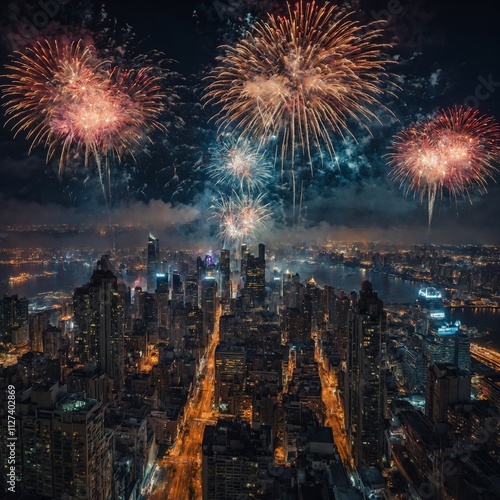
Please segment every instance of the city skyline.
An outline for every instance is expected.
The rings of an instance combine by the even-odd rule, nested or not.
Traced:
[[[499,242],[495,222],[499,216],[499,186],[493,182],[488,183],[487,192],[481,195],[472,189],[470,199],[437,199],[432,230],[428,238],[426,205],[389,180],[385,156],[394,133],[446,106],[468,104],[498,120],[499,112],[497,89],[500,72],[497,61],[492,56],[498,35],[491,27],[490,4],[486,1],[465,9],[425,1],[408,4],[402,1],[367,6],[364,2],[353,2],[354,17],[362,23],[376,22],[390,14],[390,21],[383,29],[382,42],[392,44],[388,57],[399,62],[390,68],[400,89],[396,98],[388,98],[383,102],[396,115],[380,114],[383,124],[371,125],[370,133],[357,128],[343,140],[334,136],[338,165],[324,164],[316,157],[314,176],[305,175],[309,167],[303,169],[301,182],[296,187],[295,226],[290,222],[293,202],[291,180],[281,179],[279,161],[275,165],[274,180],[265,188],[266,202],[272,203],[273,217],[267,229],[257,237],[271,245],[275,242],[331,239],[365,241],[400,241],[491,244]],[[108,222],[117,225],[146,224],[161,240],[188,247],[201,241],[208,247],[217,245],[218,227],[207,217],[218,189],[210,177],[210,150],[215,144],[215,124],[209,121],[214,111],[208,107],[190,106],[188,102],[199,102],[200,95],[193,92],[221,52],[217,46],[223,43],[234,43],[252,21],[265,18],[266,11],[281,12],[284,2],[194,2],[175,7],[164,7],[153,16],[146,3],[137,14],[127,6],[119,7],[110,1],[105,6],[110,20],[116,18],[118,29],[130,23],[136,39],[130,52],[162,51],[169,62],[173,88],[180,96],[169,117],[166,134],[155,132],[147,153],[139,152],[136,163],[129,159],[113,166],[117,173],[109,215],[103,202],[95,169],[78,169],[58,180],[54,161],[46,165],[44,149],[36,148],[28,155],[29,144],[20,136],[15,139],[6,126],[1,132],[0,155],[1,198],[3,207],[0,225],[25,224],[90,223],[98,225]],[[27,4],[20,11],[9,4],[2,30],[2,59],[6,62],[12,50],[22,46],[23,23],[37,12],[37,6]],[[40,27],[40,33],[47,35],[75,22],[75,12],[84,13],[97,18],[96,10],[75,3],[75,10],[54,13],[53,25]],[[79,239],[69,235],[57,238],[45,236],[44,245],[52,242],[81,244]],[[86,20],[88,29],[109,30],[109,25]],[[3,234],[1,241],[11,247],[18,236]],[[35,246],[39,239],[33,233],[31,240]],[[26,246],[31,238],[25,238],[20,246]]]
[[[499,337],[496,329],[488,333],[448,321],[452,310],[486,307],[498,316],[498,248],[464,246],[455,248],[420,245],[401,252],[400,246],[341,245],[318,248],[269,249],[263,244],[243,245],[238,256],[222,249],[211,255],[167,251],[151,234],[143,241],[142,252],[117,249],[123,256],[114,263],[106,254],[93,264],[90,279],[54,305],[31,312],[26,298],[5,295],[0,306],[2,381],[16,391],[16,480],[5,479],[3,486],[55,497],[89,491],[97,498],[139,497],[220,499],[254,491],[273,499],[288,490],[293,499],[316,495],[317,487],[397,496],[406,492],[418,500],[430,498],[429,491],[456,497],[456,488],[467,489],[468,500],[478,484],[498,493],[498,484],[478,473],[477,463],[487,463],[493,474],[498,474],[496,427],[498,408],[498,354],[488,345]],[[311,269],[354,275],[357,286],[347,295],[338,279],[315,279],[295,266],[301,263]],[[382,297],[411,279],[412,301],[387,303]],[[428,458],[440,450],[447,472],[441,480],[428,480],[434,465]],[[472,443],[469,454],[457,455],[452,440],[459,429]],[[128,272],[142,274],[143,279],[125,287],[122,280]],[[275,250],[290,267],[278,269]],[[0,446],[0,460],[4,465],[10,451]],[[371,283],[387,283],[380,295]],[[7,412],[1,408],[0,419],[7,426]],[[156,268],[156,286],[147,282]],[[61,456],[69,463],[63,474]],[[44,463],[42,472],[32,464]],[[446,290],[446,302],[438,289]]]

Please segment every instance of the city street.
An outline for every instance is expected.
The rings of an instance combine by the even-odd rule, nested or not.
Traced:
[[[154,500],[180,500],[201,499],[201,447],[206,423],[213,423],[216,417],[212,407],[214,394],[215,378],[215,351],[219,338],[219,329],[220,307],[219,307],[214,324],[214,331],[206,352],[206,363],[194,398],[187,403],[185,409],[185,426],[181,431],[175,444],[169,454],[159,460],[160,466],[167,470],[163,482],[157,484],[152,496]]]
[[[342,403],[337,390],[338,382],[334,370],[327,370],[326,362],[319,353],[319,349],[316,349],[316,358],[322,386],[322,399],[326,409],[326,418],[325,425],[333,428],[334,441],[337,448],[343,464],[348,471],[352,470],[351,463],[351,459],[345,432],[343,431],[344,427],[344,417]]]

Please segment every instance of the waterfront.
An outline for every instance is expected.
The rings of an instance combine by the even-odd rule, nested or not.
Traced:
[[[57,300],[57,296],[70,296],[74,288],[85,284],[91,276],[94,264],[100,254],[90,255],[86,259],[73,260],[65,262],[8,264],[0,264],[0,296],[16,294],[21,297],[28,297],[34,306],[35,299],[41,304],[41,298],[52,295],[52,300]],[[351,290],[358,291],[363,280],[371,281],[380,298],[387,304],[397,303],[410,304],[416,301],[418,291],[422,285],[416,282],[390,277],[386,274],[372,272],[364,269],[341,265],[313,264],[302,261],[292,261],[280,264],[280,272],[288,270],[294,274],[299,273],[302,282],[313,278],[319,286],[329,285],[337,289],[342,289],[348,294]],[[489,335],[473,340],[479,344],[500,350],[500,310],[479,308],[456,308],[447,310],[447,316],[450,321],[460,320],[463,325],[477,328],[480,332],[487,331]],[[25,274],[38,277],[11,281],[10,277]],[[134,286],[133,280],[127,280],[127,285]]]

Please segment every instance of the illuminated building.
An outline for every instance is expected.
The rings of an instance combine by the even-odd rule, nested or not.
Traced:
[[[365,280],[362,285],[358,300],[352,300],[352,307],[348,314],[348,345],[347,366],[345,387],[344,410],[348,443],[355,465],[365,467],[378,465],[382,454],[383,432],[386,403],[385,372],[386,314],[383,308],[383,303],[374,290],[371,283]]]
[[[159,240],[150,234],[148,238],[147,253],[147,291],[150,293],[154,293],[156,289],[156,274],[160,271],[159,266]]]
[[[19,298],[17,294],[10,296],[5,295],[2,302],[3,322],[3,330],[1,333],[4,335],[12,335],[13,331],[18,329],[28,324],[28,312],[29,300],[26,298]],[[18,343],[17,341],[12,343]]]
[[[346,360],[348,344],[348,315],[350,308],[350,297],[341,290],[335,298],[333,309],[333,311],[334,344],[341,360]]]
[[[155,295],[148,292],[143,294],[143,303],[142,301],[143,307],[142,314],[141,318],[143,319],[145,323],[150,324],[157,322],[157,307]]]
[[[457,325],[450,325],[443,321],[434,321],[430,323],[427,335],[423,337],[423,351],[428,366],[434,363],[444,363],[457,365],[459,369],[466,370],[470,369],[470,341],[466,333],[461,333]]]
[[[229,301],[231,297],[230,265],[230,251],[226,249],[222,249],[220,255],[219,265],[220,273],[220,292],[221,300],[225,302]]]
[[[406,345],[402,348],[403,366],[403,373],[406,386],[411,392],[422,393],[425,391],[425,383],[427,363],[421,347],[413,345]]]
[[[107,403],[108,387],[108,379],[101,369],[90,363],[85,364],[87,365],[81,365],[71,371],[65,378],[68,388],[68,392],[72,392],[85,393],[89,398],[98,400],[104,403]]]
[[[226,345],[220,344],[216,347],[215,358],[215,381],[214,404],[223,411],[233,414],[237,414],[238,404],[238,397],[243,393],[246,377],[246,352],[243,346]]]
[[[238,498],[248,498],[258,491],[261,478],[266,478],[269,466],[273,463],[272,442],[270,427],[262,426],[257,430],[252,429],[247,421],[241,420],[229,420],[219,419],[216,426],[210,425],[205,426],[202,448],[202,499],[207,500],[234,500]]]
[[[62,330],[50,324],[42,333],[42,340],[43,352],[48,355],[52,358],[61,358],[61,351],[63,350],[67,351],[69,346],[65,345],[65,340],[62,334]]]
[[[17,370],[21,378],[22,383],[26,386],[28,386],[39,380],[43,380],[47,379],[54,380],[58,380],[61,375],[61,364],[59,359],[53,359],[48,355],[41,352],[29,351],[18,358]]]
[[[280,307],[282,303],[282,281],[278,274],[278,271],[275,269],[273,272],[273,276],[270,283],[269,308],[272,312],[278,313]]]
[[[300,301],[300,293],[301,287],[299,274],[292,275],[288,270],[283,276],[283,306],[286,308],[295,308],[299,307]]]
[[[42,345],[42,333],[49,325],[49,314],[46,312],[37,312],[39,313],[29,314],[29,327],[30,349],[33,351],[37,351],[41,352],[43,348]]]
[[[21,490],[27,493],[60,499],[67,498],[89,498],[103,500],[112,497],[112,449],[106,445],[103,404],[97,400],[88,398],[82,393],[66,393],[66,386],[48,383],[34,385],[31,391],[21,395],[16,407],[19,433],[16,448],[19,452],[17,473],[20,479]]]
[[[465,403],[470,401],[471,391],[471,377],[465,372],[461,370],[455,365],[443,363],[435,363],[427,368],[425,403],[425,415],[436,425],[441,422],[445,422],[449,405],[457,403]]]
[[[116,391],[122,389],[123,375],[123,337],[125,316],[126,296],[125,290],[119,285],[116,277],[109,268],[107,259],[103,258],[98,262],[89,282],[82,287],[76,288],[73,295],[76,334],[75,341],[75,356],[81,363],[89,361],[97,363],[110,379],[110,388]]]
[[[168,323],[168,311],[170,294],[169,291],[168,278],[166,274],[158,273],[156,279],[157,287],[155,291],[156,310],[156,314],[158,327],[166,327]]]
[[[265,275],[266,260],[265,259],[265,245],[259,243],[259,253],[257,257],[245,251],[246,260],[244,278],[244,288],[243,293],[246,306],[253,307],[264,307],[266,302]]]
[[[192,275],[188,275],[185,279],[185,284],[184,303],[185,305],[189,304],[193,307],[199,307],[199,300],[198,281],[197,277]]]
[[[442,294],[436,289],[432,287],[429,287],[420,289],[418,295],[417,302],[421,308],[430,319],[444,319],[445,317],[444,304],[443,306]]]
[[[450,324],[445,319],[445,312],[441,292],[432,287],[419,289],[417,301],[420,310],[420,314],[422,342],[423,353],[427,366],[437,363],[445,363],[457,365],[461,370],[468,370],[470,367],[470,344],[468,336],[459,330],[459,324]]]
[[[326,324],[327,315],[326,314],[327,308],[324,299],[326,292],[318,286],[313,277],[306,283],[305,292],[307,297],[309,297],[311,318],[312,323],[311,327],[314,332],[321,326]]]
[[[217,280],[213,277],[207,277],[203,278],[202,285],[201,307],[203,314],[203,332],[202,345],[204,346],[208,345],[208,340],[214,329],[214,324],[218,303]]]
[[[172,274],[172,284],[171,303],[173,308],[184,305],[184,294],[183,285],[180,274],[176,270]]]
[[[241,276],[245,278],[246,272],[246,268],[247,264],[248,256],[250,253],[248,249],[246,244],[242,244],[241,247],[241,264],[240,268]]]

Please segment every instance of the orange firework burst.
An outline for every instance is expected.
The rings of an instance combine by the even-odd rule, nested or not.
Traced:
[[[282,163],[289,152],[293,169],[296,147],[309,162],[312,170],[312,147],[320,148],[322,144],[333,158],[334,152],[331,131],[343,135],[348,130],[348,122],[353,119],[362,124],[377,118],[371,105],[380,105],[379,98],[383,93],[381,83],[386,75],[384,68],[387,62],[382,56],[383,44],[376,42],[381,32],[371,26],[362,26],[344,14],[335,5],[320,7],[313,1],[309,3],[298,2],[294,8],[288,4],[288,13],[285,17],[269,15],[267,22],[257,22],[253,30],[234,46],[224,46],[225,54],[217,58],[219,62],[209,76],[210,82],[204,97],[207,103],[218,105],[217,122],[221,129],[236,128],[247,138],[264,144],[276,137]]]
[[[442,197],[445,190],[454,198],[461,196],[469,197],[470,189],[477,188],[481,191],[485,191],[488,179],[492,179],[500,154],[500,128],[494,119],[468,107],[456,106],[447,110],[441,110],[436,117],[413,125],[396,135],[389,158],[389,163],[392,167],[390,176],[404,186],[407,192],[412,191],[423,200],[427,196],[428,206],[428,225],[430,229],[435,201],[438,194]]]
[[[113,156],[120,161],[125,153],[134,154],[135,149],[146,140],[148,131],[163,128],[158,119],[163,109],[159,77],[151,76],[151,67],[138,70],[122,70],[99,58],[92,46],[84,46],[81,41],[66,44],[45,40],[27,49],[26,53],[17,53],[13,63],[7,66],[10,83],[3,86],[7,100],[4,104],[8,120],[16,134],[24,131],[31,142],[30,150],[37,145],[45,145],[48,161],[60,147],[59,174],[63,171],[71,152],[80,149],[84,151],[86,166],[90,155],[95,159],[104,193],[106,198],[102,177],[104,169],[109,179],[109,157]]]

